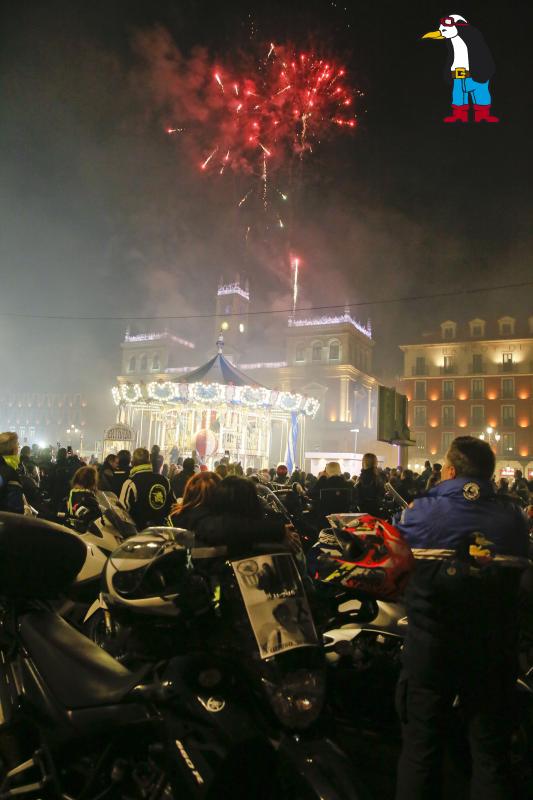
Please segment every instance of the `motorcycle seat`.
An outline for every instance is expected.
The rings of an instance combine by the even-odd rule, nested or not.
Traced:
[[[21,638],[42,678],[58,702],[69,710],[116,704],[122,701],[131,690],[143,680],[149,666],[132,673],[102,649],[51,611],[39,610],[24,614],[20,623]]]

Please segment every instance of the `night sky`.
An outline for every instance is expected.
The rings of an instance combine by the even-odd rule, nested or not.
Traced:
[[[270,42],[323,43],[347,63],[353,84],[366,93],[357,106],[360,124],[353,135],[341,134],[318,149],[303,167],[291,241],[303,258],[301,305],[319,305],[392,298],[533,280],[531,260],[531,23],[523,3],[467,3],[450,7],[426,2],[390,3],[266,2],[262,4],[150,0],[71,2],[5,2],[0,59],[0,329],[2,390],[83,391],[99,410],[101,427],[113,417],[108,391],[120,366],[119,345],[128,321],[44,320],[4,316],[9,313],[126,316],[209,313],[218,275],[248,272],[255,309],[287,307],[290,288],[272,242],[245,250],[234,200],[240,186],[205,178],[177,140],[163,134],[167,119],[150,91],[151,54],[138,48],[148,32],[167,35],[186,59],[199,45],[224,63],[237,51]],[[461,13],[484,33],[498,70],[492,82],[493,112],[502,118],[500,125],[443,125],[440,119],[450,111],[449,87],[443,82],[444,43],[419,39],[447,13]],[[370,306],[354,313],[373,322],[377,343],[377,365],[385,379],[392,380],[402,367],[397,344],[411,341],[444,319],[511,314],[521,318],[533,313],[531,287],[449,299]],[[212,322],[190,321],[175,328],[209,346]],[[255,358],[261,345],[270,356],[268,331],[276,324],[273,316],[262,338],[250,343]]]

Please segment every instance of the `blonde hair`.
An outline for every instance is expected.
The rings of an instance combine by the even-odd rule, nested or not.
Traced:
[[[6,432],[0,434],[0,455],[16,455],[18,446],[18,434],[15,432]]]
[[[325,469],[326,477],[339,476],[342,474],[340,464],[333,461],[326,464]]]

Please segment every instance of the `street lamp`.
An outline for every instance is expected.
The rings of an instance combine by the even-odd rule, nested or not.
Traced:
[[[351,432],[355,434],[354,441],[354,453],[356,456],[357,452],[357,438],[359,431],[358,427],[353,429],[350,429],[350,433]]]
[[[80,454],[83,449],[83,431],[75,426],[76,425],[72,424],[66,429],[66,434],[71,437],[74,435],[80,435]]]
[[[492,426],[488,426],[485,432],[483,432],[478,436],[482,440],[486,439],[490,446],[496,449],[501,438],[501,436]]]

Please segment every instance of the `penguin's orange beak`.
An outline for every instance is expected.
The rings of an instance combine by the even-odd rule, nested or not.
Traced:
[[[443,39],[445,38],[438,29],[437,31],[428,32],[420,38],[425,39]]]

